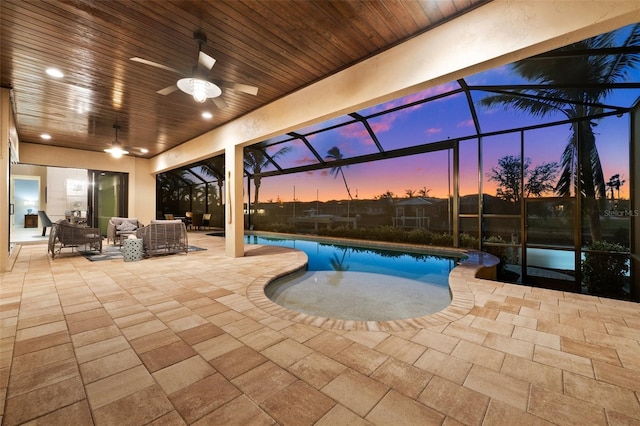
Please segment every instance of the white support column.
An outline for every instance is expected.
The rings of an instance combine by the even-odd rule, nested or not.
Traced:
[[[244,256],[244,224],[243,201],[243,150],[242,146],[237,145],[225,148],[225,210],[225,227],[226,255],[230,257],[240,257]]]

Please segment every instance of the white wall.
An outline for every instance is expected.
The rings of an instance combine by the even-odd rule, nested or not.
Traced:
[[[52,222],[65,218],[65,212],[73,210],[87,210],[88,201],[87,196],[87,169],[52,167],[47,167],[46,201],[44,209]],[[71,187],[78,185],[78,188]]]

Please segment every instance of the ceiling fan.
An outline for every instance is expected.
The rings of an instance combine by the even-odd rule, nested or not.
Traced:
[[[191,75],[189,77],[182,72],[171,67],[138,57],[129,58],[132,61],[174,72],[182,77],[174,84],[156,92],[162,95],[168,95],[178,89],[192,96],[196,102],[202,103],[211,98],[218,108],[222,109],[228,106],[220,96],[223,88],[241,92],[255,96],[258,92],[258,87],[240,83],[217,80],[210,80],[208,76],[216,61],[215,59],[202,51],[202,45],[207,43],[207,37],[202,31],[196,31],[193,35],[194,40],[198,43],[198,63],[193,68]]]
[[[118,139],[118,133],[122,128],[117,121],[112,126],[115,131],[115,138],[109,147],[102,150],[107,153],[111,154],[112,157],[117,159],[123,157],[121,156],[129,154],[136,155],[142,155],[148,153],[148,149],[140,147],[134,147],[132,146],[128,147],[123,145]]]
[[[112,143],[111,147],[104,149],[104,152],[111,154],[113,158],[118,158],[130,153],[125,149],[124,149],[122,145],[118,139],[118,132],[121,128],[117,123],[112,126],[115,130],[115,139]]]

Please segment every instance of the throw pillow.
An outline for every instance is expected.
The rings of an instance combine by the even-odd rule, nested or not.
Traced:
[[[116,227],[118,231],[133,231],[137,229],[137,226],[128,221],[124,221],[123,223]]]

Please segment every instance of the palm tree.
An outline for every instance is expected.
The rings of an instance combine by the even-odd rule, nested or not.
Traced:
[[[223,190],[225,178],[225,157],[221,155],[213,158],[210,162],[210,168],[212,171],[213,176],[217,179],[218,192],[217,196],[218,202],[217,204],[221,206],[223,203]]]
[[[431,190],[432,189],[427,189],[426,186],[422,188],[418,191],[418,194],[420,197],[427,198],[429,193]]]
[[[386,199],[391,201],[395,198],[395,194],[392,192],[388,190],[386,192],[374,198],[381,199]]]
[[[222,205],[222,198],[224,182],[224,173],[225,167],[224,160],[224,156],[220,155],[208,160],[202,164],[201,171],[205,176],[216,180],[218,188],[217,194],[215,191],[209,192],[209,203],[215,205]]]
[[[289,145],[280,149],[272,155],[267,155],[265,149],[257,149],[253,148],[245,149],[244,156],[244,168],[252,173],[255,188],[254,199],[254,205],[257,205],[259,201],[259,192],[261,184],[261,177],[259,175],[272,159],[276,159],[286,154],[292,149]]]
[[[406,196],[411,199],[412,198],[415,196],[416,191],[412,189],[406,189],[405,192]]]
[[[519,61],[513,65],[513,70],[532,83],[547,86],[542,88],[523,89],[511,94],[492,95],[481,100],[480,104],[487,107],[500,105],[507,109],[515,109],[541,117],[556,113],[563,114],[572,121],[569,139],[561,158],[562,172],[555,188],[556,193],[561,196],[570,196],[572,189],[575,193],[580,180],[584,212],[588,214],[592,241],[601,240],[600,210],[599,201],[606,199],[606,188],[595,136],[593,128],[597,125],[596,119],[586,120],[582,118],[603,112],[601,103],[611,91],[609,84],[623,81],[628,71],[636,66],[640,60],[640,54],[627,52],[606,55],[602,54],[571,54],[572,51],[589,51],[617,46],[616,39],[618,32],[612,32],[569,45],[557,51],[567,52],[567,56],[560,56],[544,59],[534,59]],[[625,47],[640,45],[640,24],[635,24],[624,43]],[[575,82],[584,85],[577,88]]]
[[[350,200],[353,200],[343,170],[341,166],[337,166],[330,169],[330,173],[334,178],[338,176],[338,173],[340,173],[343,179],[344,184],[348,194]],[[342,160],[343,158],[339,148],[336,145],[329,150],[325,159],[333,161]]]

